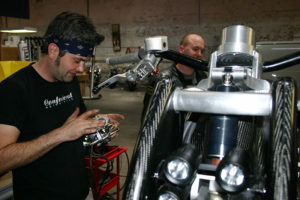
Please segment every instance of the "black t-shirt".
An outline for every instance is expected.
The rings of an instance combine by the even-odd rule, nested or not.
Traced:
[[[76,77],[70,83],[60,82],[49,82],[43,79],[34,69],[31,65],[20,70],[0,83],[0,91],[1,95],[0,102],[0,123],[15,126],[21,131],[17,142],[22,142],[34,139],[49,132],[54,129],[60,127],[75,110],[76,106],[80,108],[81,113],[86,110],[80,92],[78,81]],[[77,199],[84,199],[88,192],[88,180],[84,160],[84,154],[82,142],[82,138],[75,141],[66,142],[57,146],[35,161],[25,166],[13,170],[13,186],[15,199]]]
[[[198,70],[195,69],[194,73],[191,75],[186,75],[177,69],[176,64],[175,62],[171,67],[161,72],[159,79],[165,78],[169,78],[178,80],[181,86],[184,88],[191,86],[195,86],[199,81],[205,78],[207,78],[207,76],[205,72]]]

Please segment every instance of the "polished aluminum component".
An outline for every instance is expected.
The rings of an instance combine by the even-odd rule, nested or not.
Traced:
[[[260,54],[256,51],[254,49],[253,54],[253,61],[252,66],[253,64],[252,71],[252,72],[251,76],[257,79],[261,79],[262,71],[262,58]]]
[[[156,36],[154,37],[149,37],[145,39],[145,50],[148,51],[164,51],[168,50],[168,43],[167,36]]]
[[[230,72],[233,78],[233,81],[236,82],[240,80],[244,80],[246,77],[246,72],[245,68],[244,68],[237,66],[231,66],[234,72]],[[223,76],[224,76],[229,73],[224,71],[226,70],[222,67],[220,68],[214,68],[212,69],[211,78],[215,81],[220,80],[218,81],[222,81]]]
[[[152,54],[147,54],[139,63],[134,69],[126,73],[127,78],[129,81],[142,80],[150,73],[154,70],[157,64],[159,59],[157,58]]]
[[[244,81],[247,86],[252,89],[256,91],[254,92],[267,92],[271,91],[271,86],[269,82],[265,80],[261,79],[257,79],[250,76],[247,76],[247,77]]]
[[[202,180],[204,182],[210,181],[208,182],[215,182],[215,176],[211,175],[201,174],[196,174],[196,177],[192,185],[190,193],[190,200],[203,200],[206,195],[201,192],[203,192],[203,188],[201,191],[201,184]],[[210,191],[206,191],[207,194]]]
[[[222,32],[222,41],[220,47],[219,45],[218,54],[219,55],[227,53],[243,53],[247,54],[252,55],[252,51],[254,50],[255,46],[255,34],[252,28],[241,25],[234,25],[236,26],[232,26],[224,28]]]
[[[244,85],[252,89],[261,92],[263,91],[268,93],[270,89],[270,85],[267,81],[260,79],[262,72],[261,68],[262,64],[260,54],[253,50],[252,55],[253,60],[252,65],[248,66],[229,65],[225,68],[231,68],[232,71],[229,73],[232,75],[234,84],[237,85],[242,86]],[[208,79],[204,79],[198,83],[197,87],[203,90],[207,90],[212,88],[217,85],[222,84],[222,78],[227,72],[224,67],[217,67],[218,54],[217,50],[211,54],[209,65],[209,75]],[[229,56],[234,53],[228,53]],[[240,89],[244,89],[241,86]]]
[[[183,111],[205,113],[219,114],[232,115],[239,115],[262,116],[270,116],[272,109],[272,95],[268,93],[241,92],[230,92],[232,93],[222,92],[206,91],[204,92],[186,89],[176,89],[172,96],[172,106],[175,111]]]

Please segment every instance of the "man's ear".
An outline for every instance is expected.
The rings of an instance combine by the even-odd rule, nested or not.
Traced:
[[[59,47],[54,43],[50,43],[48,46],[48,55],[51,60],[56,60],[59,54]]]

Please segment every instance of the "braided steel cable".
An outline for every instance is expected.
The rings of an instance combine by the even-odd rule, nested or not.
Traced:
[[[123,199],[133,199],[135,200],[140,199],[144,199],[143,195],[143,188],[150,186],[143,185],[144,179],[147,175],[149,167],[150,160],[150,156],[154,141],[156,137],[156,132],[167,101],[172,91],[173,86],[172,81],[168,79],[164,79],[159,82],[156,87],[152,98],[151,103],[146,115],[146,119],[144,122],[137,145],[135,151],[133,166],[132,176],[129,181],[127,185]]]
[[[293,177],[293,168],[292,164],[294,143],[293,144],[294,134],[294,128],[295,118],[294,120],[295,112],[295,85],[292,81],[288,81],[284,80],[282,81],[278,81],[276,85],[275,96],[275,109],[273,125],[273,136],[272,153],[273,157],[272,166],[272,180],[273,199],[277,200],[290,199],[294,195],[292,187],[295,187],[291,184]]]

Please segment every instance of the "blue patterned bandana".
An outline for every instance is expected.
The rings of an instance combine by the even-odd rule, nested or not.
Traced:
[[[65,51],[73,54],[85,57],[91,57],[93,54],[93,50],[94,46],[92,45],[91,45],[80,43],[74,40],[65,40],[55,36],[51,36],[46,38],[46,42],[49,44],[51,43],[55,43],[59,48],[61,51]]]

